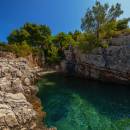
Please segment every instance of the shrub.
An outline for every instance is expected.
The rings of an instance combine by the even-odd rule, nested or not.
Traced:
[[[97,39],[95,35],[93,34],[91,34],[87,33],[89,34],[83,33],[85,34],[81,34],[78,38],[79,44],[78,46],[81,51],[85,53],[89,53],[90,52],[95,48],[99,47],[99,41],[97,41]]]
[[[113,20],[113,21],[105,23],[101,28],[100,31],[100,39],[109,38],[110,38],[114,35],[112,34],[115,33],[116,28],[116,24],[117,24],[115,20]]]
[[[18,57],[24,57],[30,55],[32,52],[32,48],[25,42],[24,41],[21,45],[16,43],[15,44],[7,45],[4,46],[4,51],[7,51],[15,53]]]
[[[43,51],[42,49],[38,48],[32,48],[32,52],[34,56],[42,55]]]
[[[109,47],[108,42],[107,43],[106,41],[102,43],[101,46],[103,48],[108,48]]]
[[[117,21],[116,29],[120,31],[121,30],[128,29],[128,23],[130,19],[130,18],[126,18],[128,19],[125,19]]]
[[[112,31],[111,33],[111,37],[117,37],[121,35],[122,33],[122,31]]]
[[[127,35],[129,35],[130,33],[130,28],[128,28],[123,30],[122,29],[122,34]]]
[[[60,60],[60,58],[58,52],[58,48],[56,46],[52,45],[51,45],[50,49],[48,51],[47,62],[50,64],[54,64],[59,62]]]

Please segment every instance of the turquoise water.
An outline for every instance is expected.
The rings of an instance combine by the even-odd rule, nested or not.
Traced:
[[[60,130],[130,130],[130,88],[127,86],[122,86],[109,84],[105,83],[101,83],[93,81],[88,81],[75,78],[67,78],[61,75],[57,74],[48,74],[42,77],[44,78],[38,82],[38,85],[40,90],[38,94],[42,102],[43,108],[43,110],[47,112],[47,116],[45,121],[48,126],[55,126]]]

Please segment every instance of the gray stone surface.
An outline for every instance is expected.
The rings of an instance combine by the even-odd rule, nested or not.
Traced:
[[[123,83],[130,84],[130,35],[126,36],[122,36],[115,38],[111,39],[110,42],[111,43],[107,49],[98,48],[93,50],[91,53],[87,54],[83,54],[80,50],[76,48],[73,52],[68,50],[65,51],[66,59],[66,61],[62,62],[62,64],[64,63],[64,71],[66,67],[67,69],[68,64],[66,63],[73,63],[71,62],[76,61],[75,64],[75,70],[76,74],[84,76],[88,78],[92,78],[100,80],[105,80],[119,83]],[[75,60],[73,60],[73,56],[71,55],[75,55]]]

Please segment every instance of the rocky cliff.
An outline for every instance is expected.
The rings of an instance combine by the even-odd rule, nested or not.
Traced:
[[[94,79],[104,81],[115,82],[117,83],[130,84],[130,35],[126,36],[122,36],[115,38],[111,38],[113,39],[109,40],[109,47],[105,49],[101,48],[94,49],[91,53],[86,53],[88,54],[83,53],[78,49],[70,50],[66,50],[65,52],[66,60],[62,62],[62,66],[63,70],[69,73],[69,74],[73,73],[72,74],[85,77],[90,79]]]
[[[42,120],[44,113],[41,112],[41,108],[39,100],[35,96],[38,90],[36,86],[35,85],[35,81],[37,78],[37,73],[40,69],[37,67],[31,67],[26,59],[22,58],[16,58],[13,54],[9,53],[5,55],[5,52],[3,56],[3,54],[0,55],[0,130],[47,130],[42,124]]]

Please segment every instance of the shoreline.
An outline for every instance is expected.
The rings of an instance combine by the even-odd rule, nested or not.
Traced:
[[[21,58],[12,57],[13,53],[5,53],[4,52],[5,56],[0,56],[0,99],[1,97],[0,104],[0,130],[6,130],[4,129],[13,130],[51,130],[56,130],[56,128],[47,128],[46,124],[44,124],[43,120],[47,114],[43,110],[42,112],[42,107],[40,99],[37,97],[38,87],[36,86],[37,80],[39,80],[41,74],[36,74],[39,72],[43,72],[41,68],[38,66],[34,66],[33,63],[32,65],[28,59],[20,57]],[[47,73],[51,73],[49,72],[44,72],[44,74]],[[4,121],[1,119],[5,119]]]
[[[41,101],[41,99],[37,96],[38,91],[36,94],[36,95],[34,95],[30,102],[32,103],[30,104],[32,104],[34,109],[37,113],[38,121],[38,126],[40,126],[40,129],[38,130],[57,130],[57,128],[56,127],[52,128],[48,128],[48,126],[43,122],[46,117],[46,113],[43,109],[43,107]],[[37,78],[36,76],[37,80],[35,84],[39,92],[39,89],[37,85],[38,80],[41,80],[42,79],[44,75],[53,73],[57,73],[59,71],[53,70],[43,70],[41,71],[37,73],[36,72]]]

